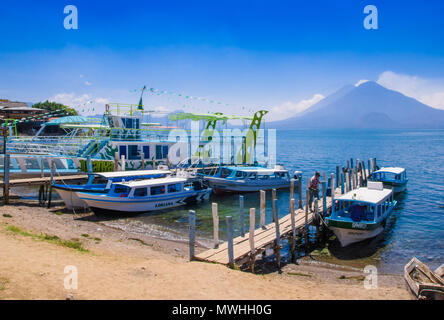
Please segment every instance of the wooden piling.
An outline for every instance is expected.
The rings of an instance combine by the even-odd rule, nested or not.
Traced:
[[[121,171],[125,171],[126,167],[125,160],[125,156],[123,155],[121,155]]]
[[[195,227],[196,225],[195,212],[194,210],[190,210],[189,213],[189,259],[190,261],[194,260],[195,254]]]
[[[262,190],[260,190],[260,228],[265,228],[265,219],[266,201],[266,191]]]
[[[230,268],[234,268],[234,256],[233,237],[233,229],[232,218],[231,216],[227,216],[226,218],[227,230],[228,248],[228,252],[229,264]]]
[[[290,195],[289,197],[291,203],[291,199],[295,198],[294,197],[294,186],[295,180],[292,178],[290,181]]]
[[[9,192],[10,172],[10,155],[8,154],[4,154],[4,179],[3,190],[4,200],[4,204],[7,205],[9,204]],[[6,148],[5,151],[6,153]]]
[[[245,232],[244,227],[245,227],[244,218],[244,197],[245,196],[241,195],[239,197],[239,208],[240,224],[240,228],[241,236],[243,237],[245,236]]]
[[[275,243],[275,247],[276,261],[278,269],[280,269],[281,265],[280,260],[280,252],[281,248],[280,241],[280,236],[279,221],[277,209],[277,199],[274,199],[273,202],[273,217],[275,224],[276,236]]]
[[[290,199],[290,211],[291,227],[292,231],[290,241],[291,239],[290,249],[291,257],[291,261],[294,261],[295,259],[295,244],[296,240],[295,221],[295,201],[294,199]]]
[[[350,161],[351,169],[355,168],[354,167],[354,165],[353,158],[350,158]]]
[[[141,167],[143,171],[145,168],[145,161],[144,154],[142,151],[141,162]]]
[[[327,213],[327,200],[326,196],[327,186],[327,181],[323,181],[322,184],[322,191],[323,207],[323,215],[325,216]]]
[[[315,225],[316,229],[316,233],[315,237],[316,241],[318,241],[319,235],[319,227],[321,222],[320,219],[321,219],[320,216],[319,208],[318,199],[315,199],[314,202],[314,216],[316,221]]]
[[[305,240],[305,245],[306,253],[308,250],[308,219],[309,205],[311,209],[311,204],[309,200],[307,200],[306,199],[305,214],[305,224],[304,228]],[[308,199],[309,199],[309,191],[307,188],[306,197]]]
[[[41,178],[44,178],[44,159],[42,158],[40,159],[41,171]]]
[[[345,190],[344,181],[345,177],[344,179],[344,174],[345,173],[341,172],[341,194],[344,194]]]
[[[298,189],[299,197],[298,208],[301,209],[303,208],[302,191],[302,178],[301,176],[298,180]]]
[[[114,156],[114,171],[118,171],[119,170],[118,161],[118,153],[116,152]]]
[[[255,259],[255,246],[254,241],[255,221],[255,208],[250,208],[250,223],[249,234],[250,254],[250,264],[251,272],[254,273]]]
[[[277,203],[275,200],[277,200],[276,195],[276,189],[273,188],[272,191],[272,200],[273,216],[273,222],[275,222],[275,218],[274,213],[277,209],[276,207]]]
[[[212,207],[213,227],[213,244],[215,249],[219,247],[219,225],[218,208],[218,204],[216,203],[212,203]]]
[[[362,167],[363,181],[364,185],[368,184],[367,183],[367,177],[368,179],[365,166],[365,162],[363,161],[362,160],[361,167]]]
[[[336,181],[335,188],[338,188],[339,187],[340,179],[340,166],[336,166],[336,175],[337,179]]]
[[[333,214],[335,210],[334,206],[335,196],[335,184],[336,186],[335,180],[335,176],[333,172],[331,175],[331,202],[332,200],[331,213]]]
[[[55,172],[55,164],[52,158],[50,161],[50,179],[49,190],[48,201],[47,208],[50,208],[52,199],[52,189]]]

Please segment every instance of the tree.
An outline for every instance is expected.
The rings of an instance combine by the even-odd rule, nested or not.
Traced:
[[[63,110],[66,114],[71,116],[76,115],[78,115],[77,111],[74,109],[59,103],[54,102],[50,102],[47,100],[44,102],[39,102],[33,105],[34,108],[45,109],[50,111]]]

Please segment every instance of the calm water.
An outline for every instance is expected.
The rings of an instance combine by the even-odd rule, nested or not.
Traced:
[[[277,161],[292,171],[297,170],[303,171],[303,181],[312,176],[315,170],[325,171],[329,174],[335,171],[336,165],[344,165],[352,157],[366,160],[371,157],[376,157],[378,166],[400,166],[406,168],[409,179],[408,190],[398,198],[398,206],[391,217],[388,229],[379,237],[372,241],[340,249],[337,240],[331,243],[330,250],[336,262],[359,262],[371,258],[373,263],[377,263],[383,272],[399,273],[411,257],[415,256],[433,268],[444,262],[444,131],[432,130],[353,131],[337,130],[314,130],[277,131]],[[236,235],[240,233],[238,213],[239,195],[219,196],[212,195],[209,203],[161,212],[155,215],[142,215],[125,218],[119,217],[110,218],[106,223],[123,229],[149,233],[155,236],[186,240],[188,215],[188,210],[196,209],[198,240],[205,244],[211,244],[212,228],[211,202],[217,202],[219,206],[219,215],[221,219],[220,236],[223,240],[226,233],[224,216],[233,215]],[[278,191],[278,211],[281,216],[288,213],[289,191]],[[257,215],[259,211],[259,194],[245,194],[245,208],[256,207]],[[267,222],[271,222],[271,191],[267,195]]]

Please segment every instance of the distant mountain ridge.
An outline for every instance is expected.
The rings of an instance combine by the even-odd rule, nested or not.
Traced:
[[[395,128],[419,128],[444,129],[444,110],[435,109],[400,93],[386,88],[374,82],[370,81],[363,83],[357,87],[350,85],[346,86],[304,111],[288,119],[266,123],[267,128],[286,129],[309,128],[382,128],[386,129]]]

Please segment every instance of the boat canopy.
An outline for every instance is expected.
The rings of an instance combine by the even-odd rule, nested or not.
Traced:
[[[116,178],[131,177],[143,176],[156,175],[166,175],[171,173],[170,171],[166,170],[136,170],[134,171],[121,171],[111,172],[93,173],[93,175],[99,176],[108,179]]]
[[[393,191],[390,189],[375,189],[366,187],[363,187],[350,191],[336,198],[336,200],[343,201],[349,201],[364,202],[372,204],[379,204],[392,194]]]
[[[278,168],[273,169],[260,167],[234,167],[228,166],[230,167],[224,167],[226,168],[234,171],[249,172],[263,173],[265,174],[269,173],[269,174],[277,172],[286,172],[288,171],[282,168],[276,169]]]
[[[114,183],[117,185],[121,185],[126,186],[131,188],[136,187],[141,187],[154,186],[167,184],[182,183],[186,182],[188,180],[184,178],[161,178],[159,179],[149,179],[134,181],[124,182]]]
[[[63,117],[55,119],[45,123],[44,125],[49,126],[56,125],[69,124],[91,122],[87,117],[81,116],[65,116],[67,117]]]
[[[96,130],[103,129],[108,129],[111,127],[99,124],[62,124],[61,126],[62,128],[75,129],[98,129]]]
[[[385,173],[400,174],[406,171],[405,168],[395,167],[383,167],[373,173]]]
[[[194,121],[203,120],[213,121],[216,120],[233,120],[237,119],[252,120],[255,118],[251,116],[233,115],[227,115],[209,114],[187,113],[176,113],[168,116],[170,120],[174,121],[178,120],[182,120],[189,119]]]

